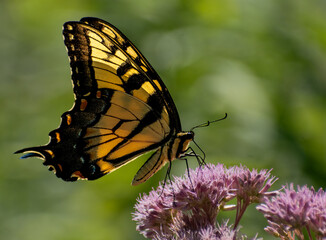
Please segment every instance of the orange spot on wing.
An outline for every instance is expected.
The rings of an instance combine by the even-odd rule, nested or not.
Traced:
[[[60,134],[57,132],[55,133],[57,142],[58,144],[61,140]]]
[[[68,114],[66,116],[67,125],[70,125],[72,120],[71,116],[72,115]]]
[[[71,177],[76,177],[81,179],[85,179],[85,178],[80,171],[74,171],[76,172],[72,173]]]
[[[51,155],[52,159],[54,156],[54,155],[53,151],[46,149],[48,150],[44,150],[50,155]]]
[[[57,164],[57,165],[62,172],[62,168],[63,169],[61,164]]]
[[[81,99],[80,110],[80,111],[84,111],[86,109],[87,105],[87,103],[88,103],[86,99]]]

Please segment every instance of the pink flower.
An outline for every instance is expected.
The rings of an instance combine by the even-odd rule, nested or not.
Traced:
[[[290,187],[286,186],[284,188],[284,192],[282,192],[277,196],[270,199],[265,198],[265,203],[258,206],[257,209],[262,212],[268,221],[269,225],[265,230],[274,235],[282,238],[296,235],[301,239],[303,239],[303,228],[307,229],[309,235],[311,240],[311,232],[313,232],[318,240],[326,236],[326,197],[325,192],[321,189],[316,193],[312,186],[310,189],[306,186],[300,187],[299,185],[296,192],[292,183]]]
[[[135,212],[132,217],[137,223],[137,230],[147,238],[156,239],[228,239],[224,236],[236,236],[238,227],[234,224],[232,229],[225,224],[219,225],[217,222],[217,216],[221,209],[235,209],[235,207],[225,206],[227,202],[236,197],[241,200],[248,199],[247,204],[258,201],[269,194],[267,191],[276,179],[270,176],[270,172],[266,170],[262,170],[259,174],[256,170],[251,171],[243,166],[228,169],[221,164],[216,165],[210,164],[203,167],[199,167],[195,170],[191,170],[182,177],[175,177],[173,182],[160,185],[156,190],[152,190],[149,194],[145,194],[137,200],[138,202],[135,206]],[[240,220],[242,214],[237,217],[237,224]]]

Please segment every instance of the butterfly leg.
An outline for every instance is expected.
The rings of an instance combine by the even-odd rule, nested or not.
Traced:
[[[169,161],[169,165],[165,176],[163,184],[161,193],[160,193],[159,197],[161,197],[165,188],[167,179],[169,179],[170,184],[171,186],[173,197],[173,205],[175,205],[175,195],[173,187],[170,172],[171,174],[172,165],[172,161]]]
[[[194,188],[194,186],[191,179],[190,174],[189,168],[188,159],[184,157],[183,157],[179,159],[184,160],[185,160],[186,164],[187,173],[191,186],[193,191],[195,191]]]
[[[204,157],[200,156],[201,155],[196,154],[192,147],[190,147],[186,150],[191,152],[186,153],[185,156],[196,157],[197,161],[199,166],[206,165],[205,158],[205,154]]]
[[[168,169],[165,176],[163,183],[162,190],[159,196],[161,197],[162,194],[165,188],[167,179],[168,177],[170,180],[170,175],[169,177],[170,171],[170,166],[172,165],[169,165]]]

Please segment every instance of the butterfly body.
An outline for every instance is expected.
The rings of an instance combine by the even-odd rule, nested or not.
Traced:
[[[158,75],[145,58],[139,51],[120,31],[110,24],[97,18],[84,18],[77,22],[65,22],[63,29],[64,41],[69,55],[75,99],[74,107],[62,115],[60,127],[49,133],[50,141],[47,145],[22,149],[15,153],[28,153],[22,157],[38,157],[43,159],[46,166],[55,171],[57,177],[67,181],[74,181],[78,179],[96,179],[115,170],[139,156],[150,151],[155,151],[137,173],[133,181],[133,186],[145,181],[158,171],[165,164],[183,156],[194,136],[194,132],[183,132],[176,107],[166,87]]]

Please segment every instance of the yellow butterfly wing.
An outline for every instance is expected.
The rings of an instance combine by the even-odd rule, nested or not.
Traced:
[[[102,20],[94,18],[84,18],[79,22],[65,22],[63,31],[64,41],[68,51],[72,73],[72,79],[75,96],[75,104],[71,110],[63,114],[61,124],[58,129],[50,132],[50,142],[44,146],[28,148],[17,151],[17,153],[28,152],[24,157],[39,157],[45,160],[43,164],[49,166],[55,171],[57,176],[67,181],[73,181],[80,178],[87,179],[96,179],[122,166],[143,153],[162,147],[177,133],[181,131],[181,125],[177,111],[170,94],[158,75],[139,51],[120,31],[110,24]],[[159,150],[151,156],[154,160],[142,168],[140,176],[145,181],[160,168],[164,159]],[[150,176],[144,177],[149,166]]]

